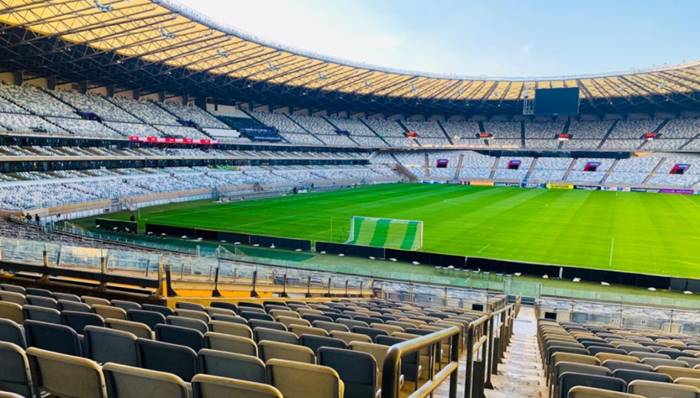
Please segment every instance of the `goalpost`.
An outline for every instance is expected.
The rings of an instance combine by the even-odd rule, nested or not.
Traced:
[[[358,216],[352,216],[348,240],[346,243],[350,244],[366,246],[388,248],[406,250],[420,250],[423,246],[423,221],[417,220],[405,220],[389,218],[381,218]]]

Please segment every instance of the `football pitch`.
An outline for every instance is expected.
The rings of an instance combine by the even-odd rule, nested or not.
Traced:
[[[198,201],[147,208],[139,210],[139,222],[231,231],[273,236],[337,242],[348,241],[351,218],[357,216],[392,218],[424,221],[423,251],[480,257],[694,278],[700,277],[700,196],[623,192],[477,187],[453,185],[392,184],[361,187],[322,193],[308,193],[265,199],[220,203]],[[112,218],[128,218],[130,213],[119,213]]]

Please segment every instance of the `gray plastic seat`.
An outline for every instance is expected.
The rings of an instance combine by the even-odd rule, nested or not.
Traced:
[[[661,373],[657,373],[652,371],[643,371],[627,369],[618,369],[613,372],[613,376],[624,380],[628,384],[635,380],[645,380],[663,382],[669,382],[669,383],[673,381],[669,376]]]
[[[260,327],[253,330],[254,340],[259,343],[264,340],[281,342],[289,344],[298,344],[298,337],[294,333],[272,329]]]
[[[350,332],[350,329],[346,325],[339,323],[335,322],[319,321],[315,321],[311,324],[315,327],[321,328],[329,332],[333,331],[337,331]]]
[[[46,289],[31,287],[25,287],[26,295],[42,296],[40,297],[54,298],[53,294],[50,290]]]
[[[155,329],[156,339],[159,341],[186,346],[197,352],[204,347],[204,337],[202,333],[195,329],[172,325],[162,324],[158,324]]]
[[[202,305],[197,303],[185,302],[176,302],[176,308],[179,309],[193,310],[196,311],[206,312],[206,308]]]
[[[93,326],[104,327],[104,319],[97,314],[93,313],[80,312],[72,311],[63,311],[61,314],[62,319],[64,324],[72,328],[81,335],[85,327],[89,326]]]
[[[32,320],[50,323],[58,324],[62,324],[62,319],[59,311],[55,309],[37,306],[29,305],[24,305],[23,310],[24,318],[27,320]]]
[[[68,300],[60,299],[58,300],[59,308],[62,311],[87,312],[88,313],[92,312],[92,307],[84,303]]]
[[[100,367],[93,361],[89,359],[30,347],[26,352],[31,364],[34,385],[54,396],[76,398],[106,398],[107,394],[103,374]]]
[[[27,294],[25,297],[26,300],[29,305],[48,308],[59,310],[59,306],[57,301],[51,297],[39,296]]]
[[[8,342],[0,342],[0,364],[3,364],[0,368],[0,391],[6,391],[18,394],[24,397],[33,397],[29,362],[22,347]]]
[[[254,356],[258,357],[258,351],[256,343],[251,338],[236,336],[213,332],[208,332],[204,335],[205,345],[207,348],[220,351]]]
[[[327,347],[321,347],[317,353],[317,360],[319,365],[327,366],[333,368],[339,375],[344,384],[345,390],[344,398],[375,398],[378,389],[377,370],[377,365],[375,359],[369,354],[363,352]]]
[[[5,283],[1,283],[3,284],[0,284],[0,290],[17,293],[24,295],[26,295],[26,289],[23,287],[19,285]]]
[[[317,353],[319,349],[323,347],[327,347],[343,349],[347,349],[348,347],[347,343],[343,340],[331,337],[310,335],[302,334],[299,339],[300,344],[305,346],[311,348],[314,353]]]
[[[592,387],[611,391],[624,392],[626,391],[626,384],[624,380],[615,377],[577,373],[571,372],[565,372],[560,376],[558,381],[560,394],[559,398],[567,398],[571,388],[578,386]]]
[[[199,365],[201,373],[217,376],[244,380],[261,383],[266,383],[266,372],[265,365],[259,358],[252,356],[208,349],[202,349],[198,354]]]
[[[170,316],[175,314],[175,312],[170,308],[166,306],[161,305],[149,304],[142,304],[141,306],[143,310],[159,312],[165,316]]]
[[[106,363],[108,362],[131,366],[139,366],[139,357],[137,343],[137,336],[127,332],[104,327],[86,326],[84,330],[85,345],[87,357],[99,363]]]
[[[130,310],[137,310],[141,309],[141,305],[137,303],[132,301],[122,300],[118,300],[114,299],[116,300],[111,300],[111,305],[116,307],[121,308],[128,312]]]
[[[168,316],[166,322],[171,325],[177,326],[184,327],[197,330],[203,334],[209,331],[207,322],[197,319],[185,317],[177,316]]]
[[[7,319],[0,319],[0,342],[4,342],[11,343],[18,346],[23,349],[26,349],[27,345],[24,331],[21,325],[11,320]]]
[[[68,355],[78,356],[82,356],[82,345],[79,337],[76,331],[68,326],[31,320],[26,320],[24,326],[27,339],[27,345],[30,347],[36,347],[41,349]]]
[[[194,398],[227,398],[231,397],[252,398],[283,398],[281,392],[274,387],[266,384],[253,382],[237,379],[233,379],[203,374],[197,374],[193,380],[192,387]]]
[[[141,366],[147,369],[163,372],[168,372],[176,375],[188,383],[197,372],[197,353],[188,347],[164,342],[142,339],[138,339],[137,343],[139,348]]]
[[[138,309],[128,309],[127,312],[127,318],[129,321],[138,322],[145,324],[154,331],[157,324],[166,324],[166,317],[161,314],[161,313],[153,311],[149,311]]]
[[[288,331],[288,328],[283,324],[279,322],[273,321],[269,321],[256,319],[252,319],[247,322],[252,330],[259,327],[278,330],[283,331]]]
[[[130,398],[137,397],[160,398],[190,398],[188,385],[179,377],[170,373],[134,367],[113,363],[108,363],[103,368],[104,375],[108,393],[110,398]]]

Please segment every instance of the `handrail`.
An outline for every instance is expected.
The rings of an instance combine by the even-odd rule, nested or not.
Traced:
[[[487,349],[491,344],[490,339],[485,332],[484,325],[491,325],[492,315],[488,314],[481,317],[469,323],[467,330],[466,345],[467,354],[466,363],[465,377],[464,398],[479,398],[483,396],[483,381],[480,379],[474,384],[474,358],[475,352],[481,350],[481,354],[482,362],[488,358]],[[474,387],[477,387],[478,393],[474,393]]]
[[[429,381],[411,394],[409,398],[423,398],[429,395],[436,389],[449,377],[450,381],[449,398],[457,398],[458,372],[460,337],[460,329],[456,325],[451,327],[393,345],[389,349],[383,365],[382,384],[382,398],[398,398],[400,391],[399,381],[401,370],[401,358],[426,348],[430,348],[430,361],[434,364],[434,357],[438,352],[437,347],[444,340],[449,337],[451,348],[450,362],[441,369],[438,373],[434,374],[431,366]]]

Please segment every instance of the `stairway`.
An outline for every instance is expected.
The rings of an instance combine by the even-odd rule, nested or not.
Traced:
[[[658,170],[664,163],[666,158],[664,157],[663,156],[652,170],[646,177],[642,183],[642,185],[646,185],[652,177],[656,174]]]
[[[613,172],[619,161],[619,159],[615,159],[613,163],[609,168],[603,178],[601,182],[601,184],[605,184],[607,181],[609,177]]]
[[[498,374],[492,376],[493,390],[486,389],[485,394],[487,398],[509,398],[513,397],[524,398],[547,398],[547,389],[536,336],[537,330],[537,324],[534,307],[522,306],[518,317],[515,321],[512,339],[502,362],[498,367]]]
[[[464,154],[460,154],[459,158],[458,159],[458,163],[455,171],[454,180],[459,180],[462,167],[464,158]]]
[[[489,179],[492,180],[496,177],[495,176],[499,162],[500,162],[500,157],[499,157],[495,159],[493,164],[492,165],[490,174]]]
[[[574,158],[571,162],[569,166],[566,171],[565,175],[563,176],[562,181],[567,181],[569,176],[571,173],[576,164],[578,159]]]
[[[538,163],[539,158],[534,158],[530,165],[530,166],[526,175],[523,180],[524,183],[527,183],[531,175],[535,169],[536,167],[537,161]]]

